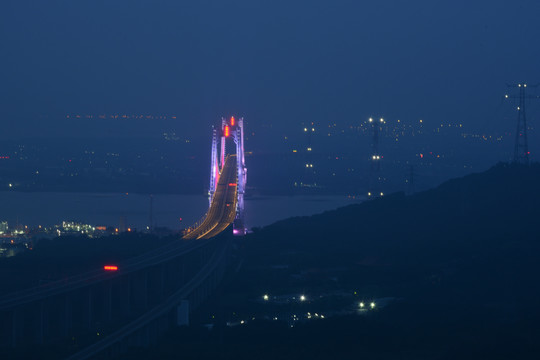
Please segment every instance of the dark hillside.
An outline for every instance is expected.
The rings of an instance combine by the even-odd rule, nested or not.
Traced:
[[[198,320],[216,325],[213,331],[199,333],[192,330],[179,330],[171,333],[160,346],[145,352],[134,351],[124,358],[147,358],[151,355],[173,360],[179,354],[198,359],[298,359],[361,358],[390,359],[483,359],[540,358],[540,285],[540,235],[539,231],[540,201],[540,164],[529,167],[499,164],[488,171],[447,182],[435,189],[411,196],[397,194],[313,216],[288,219],[259,230],[238,242],[243,260],[221,290],[208,303]],[[360,301],[381,303],[374,310],[358,311]],[[307,312],[326,314],[325,320],[308,320]],[[222,326],[226,322],[239,323],[240,319],[249,319],[244,324],[232,327]],[[291,297],[305,294],[307,301],[301,302]],[[301,317],[301,321],[291,321],[291,315]],[[262,301],[263,294],[269,294],[269,301]]]
[[[529,167],[500,164],[484,173],[471,175],[445,183],[435,189],[411,196],[396,194],[314,216],[284,220],[265,228],[246,239],[247,255],[246,265],[262,271],[266,266],[278,263],[289,263],[296,268],[346,266],[361,277],[365,271],[374,276],[382,276],[389,281],[404,278],[410,281],[417,275],[441,277],[440,281],[452,281],[468,272],[468,276],[461,278],[460,288],[468,286],[477,292],[482,286],[474,283],[474,277],[485,277],[481,283],[485,285],[495,281],[511,281],[512,287],[521,286],[536,294],[536,289],[528,287],[538,272],[535,262],[540,259],[540,164]],[[460,291],[453,286],[453,291]]]

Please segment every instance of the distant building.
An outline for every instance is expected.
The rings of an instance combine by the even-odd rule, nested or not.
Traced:
[[[7,234],[9,230],[8,226],[8,222],[7,221],[4,221],[0,222],[0,234]]]

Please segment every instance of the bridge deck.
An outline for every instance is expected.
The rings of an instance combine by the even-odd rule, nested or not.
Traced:
[[[201,225],[190,231],[184,237],[184,239],[208,239],[218,234],[226,229],[234,220],[236,216],[237,196],[237,182],[236,155],[228,155],[227,157],[216,188],[209,211]]]

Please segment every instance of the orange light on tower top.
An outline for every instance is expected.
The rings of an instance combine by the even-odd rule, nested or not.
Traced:
[[[235,126],[235,119],[233,115],[230,120],[230,124],[231,126]]]
[[[229,126],[225,126],[224,131],[224,136],[227,137],[230,135],[230,131]]]
[[[114,265],[105,265],[104,268],[104,270],[109,271],[116,271],[118,270],[118,266]]]

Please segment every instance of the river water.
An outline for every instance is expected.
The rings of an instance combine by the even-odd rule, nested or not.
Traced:
[[[33,227],[60,224],[63,220],[118,227],[122,222],[127,227],[144,229],[149,225],[151,203],[149,195],[108,193],[64,193],[42,192],[27,193],[19,192],[0,192],[0,221],[7,221],[12,229],[17,223]],[[250,197],[245,200],[246,217],[245,215],[246,227],[265,226],[279,220],[295,216],[311,215],[354,203],[355,202],[344,196],[274,196],[270,197]],[[193,195],[162,194],[153,196],[152,204],[154,225],[176,229],[187,227],[201,218],[208,208],[208,198],[202,195]]]

